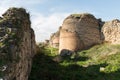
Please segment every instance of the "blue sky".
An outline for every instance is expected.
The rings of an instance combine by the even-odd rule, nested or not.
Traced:
[[[114,19],[120,19],[120,0],[0,0],[0,15],[6,11],[9,7],[23,7],[31,14],[32,28],[34,29],[36,36],[36,41],[38,42],[46,40],[44,39],[49,39],[51,33],[52,33],[58,30],[58,27],[61,26],[64,19],[66,17],[71,14],[76,13],[82,13],[86,12],[89,13],[94,14],[96,18],[102,18],[102,20],[106,21]]]

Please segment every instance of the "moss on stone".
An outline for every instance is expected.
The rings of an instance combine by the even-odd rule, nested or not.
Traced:
[[[72,16],[77,17],[81,17],[81,14],[71,14]]]
[[[78,18],[86,16],[90,18],[95,18],[92,14],[88,13],[83,13],[81,14],[71,14],[71,16],[75,17],[73,18]]]

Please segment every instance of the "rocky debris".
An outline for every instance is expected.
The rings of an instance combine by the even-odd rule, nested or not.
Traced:
[[[107,42],[114,44],[120,44],[120,21],[117,19],[114,20],[106,22],[105,23],[102,28],[102,32],[104,37],[104,41]]]
[[[96,44],[98,44],[102,42],[101,37],[101,28],[102,24],[100,24],[100,20],[96,19],[93,15],[86,13],[84,14],[73,14],[67,17],[64,21],[60,31],[59,49],[60,54],[61,52],[61,51],[65,49],[65,50],[72,51],[72,52],[84,49],[86,49]]]
[[[61,52],[60,56],[62,56],[60,57],[69,56],[73,54],[74,52],[67,49],[63,49]]]
[[[32,58],[35,54],[36,49],[35,40],[34,32],[31,28],[31,24],[29,16],[29,12],[28,14],[25,9],[21,8],[10,8],[4,13],[2,18],[0,18],[0,79],[3,80],[27,80],[28,78],[28,76],[31,70],[32,60]]]

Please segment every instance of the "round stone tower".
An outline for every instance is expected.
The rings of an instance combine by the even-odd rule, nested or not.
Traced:
[[[66,52],[74,52],[79,50],[86,49],[93,45],[97,44],[101,42],[100,37],[100,29],[99,22],[93,15],[86,13],[82,14],[73,14],[67,17],[64,21],[62,26],[60,30],[60,34],[59,47],[59,53]]]

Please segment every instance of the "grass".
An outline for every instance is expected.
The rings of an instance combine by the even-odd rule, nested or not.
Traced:
[[[84,51],[79,52],[75,55],[69,56],[64,58],[63,56],[61,62],[58,62],[54,61],[54,59],[57,55],[56,54],[58,50],[54,48],[48,47],[40,48],[40,53],[39,51],[35,57],[34,56],[32,70],[30,75],[29,80],[119,80],[120,78],[120,49],[120,45],[100,44],[102,45],[97,45],[87,50],[82,50]],[[53,50],[52,52],[50,51]]]
[[[93,18],[95,17],[91,14],[87,13],[82,13],[84,14],[71,14],[72,16],[76,18],[80,18],[81,16],[85,16],[85,15],[89,17]]]
[[[104,72],[107,73],[109,73],[114,72],[119,70],[120,69],[119,65],[120,67],[120,45],[114,45],[106,44],[103,44],[95,46],[94,47],[88,50],[85,50],[78,53],[79,55],[89,57],[89,61],[88,59],[87,63],[102,64],[102,63],[109,64],[105,67],[103,68],[105,68]]]
[[[72,16],[77,17],[81,17],[81,14],[72,14]]]

